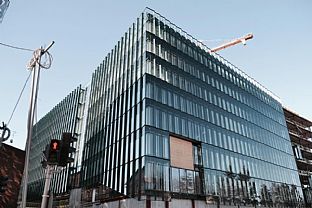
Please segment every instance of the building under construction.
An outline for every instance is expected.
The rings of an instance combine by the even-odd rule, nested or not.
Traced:
[[[286,108],[284,108],[284,112],[288,128],[296,161],[300,179],[304,195],[305,200],[307,207],[311,207],[312,203],[312,176],[311,178],[312,172],[312,121],[309,120]]]

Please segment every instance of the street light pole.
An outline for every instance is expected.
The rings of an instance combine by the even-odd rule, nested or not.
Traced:
[[[34,121],[36,105],[37,104],[37,100],[39,85],[39,79],[40,75],[41,63],[40,65],[41,58],[51,47],[54,43],[54,41],[52,41],[52,43],[45,49],[41,48],[35,51],[34,56],[29,66],[31,66],[30,67],[32,71],[32,81],[30,99],[30,105],[28,113],[27,130],[26,150],[24,171],[23,178],[23,185],[22,198],[21,207],[24,208],[26,207],[27,195],[28,172],[29,164],[29,158],[31,143],[32,133],[32,129]]]

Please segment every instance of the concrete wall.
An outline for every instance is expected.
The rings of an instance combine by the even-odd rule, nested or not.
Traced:
[[[81,199],[81,188],[77,189],[72,189],[70,192],[69,207],[73,208],[77,208],[81,207],[81,203],[80,205]]]
[[[104,204],[98,205],[93,206],[92,208],[146,208],[146,201],[139,201],[135,199],[125,199],[125,200],[110,202]],[[177,199],[172,199],[169,203],[169,208],[192,208],[192,202],[191,200]],[[210,204],[206,204],[206,202],[205,201],[201,201],[195,200],[195,208],[218,208],[218,206],[216,205]],[[165,208],[165,201],[151,201],[151,208]],[[220,205],[220,208],[238,208],[238,206],[232,206]],[[249,208],[251,207],[244,206],[240,206],[240,208]],[[263,208],[265,207],[260,207]]]
[[[165,208],[165,202],[163,201],[151,201],[151,208]]]
[[[109,202],[104,204],[97,205],[91,208],[145,208],[146,202],[144,201],[139,201],[135,199],[125,199],[125,200]]]
[[[172,208],[176,208],[174,207],[180,208],[189,207],[187,208],[192,208],[192,202],[191,200],[177,199],[172,199],[170,203],[169,201],[169,207]]]

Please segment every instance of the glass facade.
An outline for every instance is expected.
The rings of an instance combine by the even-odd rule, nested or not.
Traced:
[[[75,142],[74,146],[77,151],[70,157],[75,158],[75,161],[69,164],[53,175],[50,187],[54,194],[57,195],[62,194],[69,191],[69,188],[72,188],[78,185],[75,180],[78,180],[74,177],[80,170],[79,159],[79,151],[82,151],[83,147],[78,143],[82,138],[82,132],[84,111],[84,107],[86,100],[86,90],[79,86],[79,87],[74,90],[48,113],[35,124],[33,128],[33,134],[30,152],[29,167],[29,173],[27,201],[34,201],[41,200],[44,187],[45,171],[42,166],[41,161],[43,161],[43,152],[47,144],[50,144],[51,139],[62,139],[62,132],[70,132],[75,134],[78,138],[78,142]]]
[[[143,75],[145,58],[145,54],[143,49],[145,43],[144,20],[143,15],[136,23],[132,25],[115,47],[106,57],[103,62],[92,75],[88,115],[87,119],[86,136],[82,168],[82,186],[85,187],[95,186],[95,184],[101,184],[122,194],[128,194],[132,195],[137,194],[143,185],[143,181],[139,187],[135,180],[143,177],[142,167],[144,167],[142,148],[143,138],[143,125],[145,117],[143,104],[144,94],[144,79]]]
[[[267,206],[295,205],[302,202],[302,191],[281,104],[278,98],[252,79],[218,55],[210,53],[206,47],[166,19],[150,9],[146,10],[130,28],[93,74],[92,78],[86,136],[82,170],[82,187],[96,187],[100,185],[119,194],[142,198],[147,197],[159,197],[166,201],[169,197],[200,199],[210,198],[223,204],[261,204]],[[185,156],[185,160],[178,161],[185,147],[189,149],[190,145],[192,154]],[[171,148],[172,142],[178,143],[182,148]]]

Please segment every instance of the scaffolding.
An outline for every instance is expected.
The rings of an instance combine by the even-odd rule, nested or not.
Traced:
[[[296,161],[298,172],[306,203],[307,207],[311,207],[312,203],[312,121],[311,121],[288,109],[284,107],[283,109],[286,120],[287,127],[289,132],[289,136],[291,141],[294,154]]]

